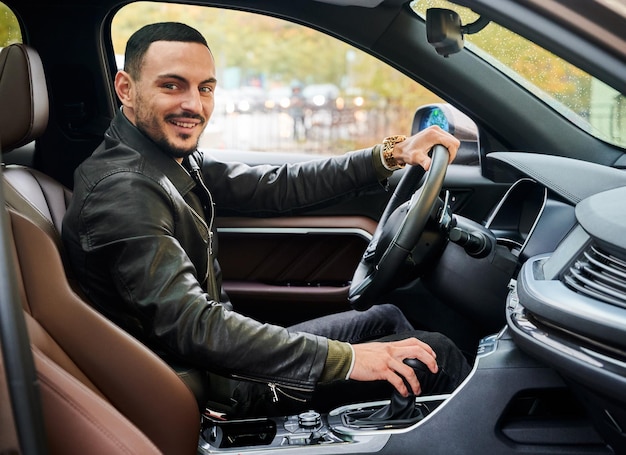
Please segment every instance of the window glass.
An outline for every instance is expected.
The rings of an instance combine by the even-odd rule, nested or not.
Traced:
[[[0,48],[16,43],[21,43],[22,39],[21,30],[16,15],[4,3],[0,2]]]
[[[119,66],[123,65],[123,55],[126,42],[132,33],[145,24],[161,21],[180,21],[196,28],[206,37],[216,60],[218,80],[215,112],[200,142],[200,147],[245,150],[335,154],[371,146],[390,134],[409,134],[414,113],[417,107],[427,104],[442,102],[438,97],[401,73],[365,53],[320,32],[287,21],[246,12],[186,5],[139,2],[125,6],[117,13],[112,24],[112,39]]]
[[[626,146],[626,99],[624,95],[566,61],[528,40],[492,22],[478,33],[464,36],[465,47],[478,55],[541,99],[566,118],[594,136],[622,147]],[[444,0],[416,0],[410,3],[416,13],[424,18],[428,8],[453,8],[460,16],[463,24],[468,24],[478,19],[478,15],[469,9],[451,4]]]

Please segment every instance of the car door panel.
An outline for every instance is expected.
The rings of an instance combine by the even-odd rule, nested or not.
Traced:
[[[352,274],[376,227],[376,222],[366,217],[317,216],[313,217],[248,218],[223,217],[218,219],[218,232],[220,241],[219,258],[224,280],[224,287],[237,310],[261,320],[288,325],[308,319],[349,309],[347,297]]]

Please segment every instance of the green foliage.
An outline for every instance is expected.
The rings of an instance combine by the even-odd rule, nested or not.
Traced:
[[[574,111],[585,116],[589,110],[591,77],[572,65],[533,43],[492,22],[479,33],[465,36],[465,41],[488,52],[491,56],[499,61],[525,79]],[[463,25],[471,23],[478,19],[478,15],[470,10],[444,0],[417,0],[410,5],[419,14],[425,18],[427,8],[447,8],[458,12]]]
[[[263,76],[266,88],[276,85],[290,85],[295,82],[305,85],[315,83],[332,83],[345,90],[357,88],[364,93],[374,93],[387,104],[394,103],[409,106],[413,109],[418,105],[441,100],[394,69],[338,40],[327,36],[315,30],[271,17],[257,16],[251,22],[250,13],[214,8],[140,2],[125,6],[116,16],[113,22],[113,41],[116,53],[122,54],[127,40],[132,33],[143,25],[157,21],[170,20],[183,22],[198,29],[206,38],[214,54],[219,71],[232,67],[241,68],[243,78]]]
[[[21,30],[17,19],[11,10],[4,4],[0,2],[0,47],[5,47],[11,44],[22,42]]]

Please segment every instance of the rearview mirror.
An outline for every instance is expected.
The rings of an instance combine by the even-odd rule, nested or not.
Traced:
[[[428,8],[426,14],[427,40],[441,56],[447,57],[451,54],[459,52],[464,46],[464,34],[472,34],[480,31],[490,22],[487,18],[480,17],[474,22],[466,25],[462,25],[459,14],[452,10],[439,8]]]
[[[459,52],[463,48],[464,44],[461,20],[459,15],[454,11],[446,9],[436,8],[429,8],[426,13],[427,39],[439,54],[445,57],[451,54]]]

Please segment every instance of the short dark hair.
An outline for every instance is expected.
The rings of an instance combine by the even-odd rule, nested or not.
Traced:
[[[206,40],[199,31],[185,24],[176,22],[162,22],[147,25],[136,31],[128,40],[125,52],[124,69],[127,72],[136,80],[139,76],[143,59],[149,47],[153,42],[160,41],[191,42],[201,44],[209,48]]]

